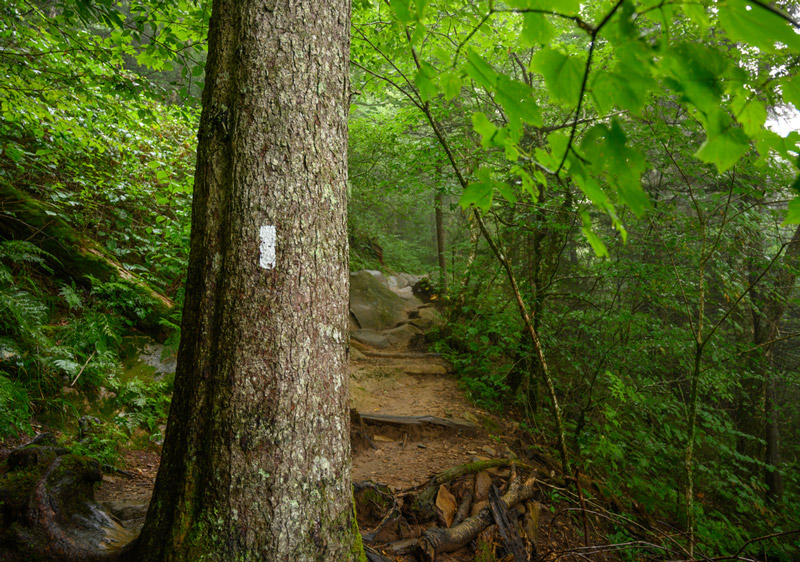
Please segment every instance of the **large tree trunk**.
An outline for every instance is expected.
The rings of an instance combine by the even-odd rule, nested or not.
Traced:
[[[161,464],[145,526],[131,558],[141,562],[263,560],[341,561],[353,558],[356,535],[350,481],[347,357],[348,257],[346,227],[346,177],[349,33],[349,1],[295,2],[284,0],[214,0],[198,150],[189,269],[175,387]]]

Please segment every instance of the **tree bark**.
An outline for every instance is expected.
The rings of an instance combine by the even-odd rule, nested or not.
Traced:
[[[161,464],[146,522],[130,559],[144,562],[284,560],[320,561],[361,559],[352,503],[350,481],[347,356],[348,257],[346,227],[346,173],[350,2],[294,2],[286,0],[214,0],[209,37],[209,54],[199,136],[189,267],[176,381]]]

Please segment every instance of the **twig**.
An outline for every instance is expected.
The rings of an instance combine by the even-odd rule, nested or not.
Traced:
[[[96,354],[96,350],[92,352],[92,353],[86,361],[75,378],[70,385],[70,387],[73,387],[76,383],[88,364],[94,356]]]

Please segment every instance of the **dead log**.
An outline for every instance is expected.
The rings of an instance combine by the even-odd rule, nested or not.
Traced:
[[[371,351],[366,349],[360,349],[361,353],[367,357],[375,358],[394,359],[420,359],[441,358],[441,353],[423,352],[419,352],[415,353],[411,352],[400,352],[396,353]]]
[[[138,327],[152,334],[159,334],[164,330],[159,321],[169,314],[173,306],[173,302],[148,284],[145,280],[127,269],[95,241],[78,232],[59,216],[56,208],[2,182],[0,186],[0,203],[4,212],[0,215],[0,238],[31,241],[54,258],[48,262],[59,276],[71,278],[81,285],[89,288],[92,277],[102,282],[118,283],[127,288],[142,306],[121,311]],[[138,308],[150,310],[146,316],[140,318]]]
[[[384,556],[376,550],[368,545],[364,545],[364,549],[366,557],[369,562],[393,562],[393,560]]]
[[[492,484],[489,491],[489,500],[490,508],[507,551],[512,554],[514,562],[527,562],[528,558],[526,551],[517,531],[516,521],[509,513],[508,507],[501,497],[499,491],[496,486]]]
[[[449,529],[434,527],[425,531],[417,544],[418,549],[426,560],[433,561],[437,554],[456,550],[466,545],[494,521],[491,509],[488,505],[476,515],[468,518],[458,525]],[[536,480],[533,476],[520,487],[513,482],[508,492],[501,498],[507,507],[512,507],[521,502],[530,499],[536,491]]]
[[[55,562],[95,562],[116,560],[136,536],[137,530],[125,528],[94,500],[94,485],[102,479],[99,463],[93,459],[72,454],[57,446],[53,435],[42,434],[31,443],[14,449],[0,468],[0,504],[3,508],[0,514],[0,559],[10,562],[40,560]]]

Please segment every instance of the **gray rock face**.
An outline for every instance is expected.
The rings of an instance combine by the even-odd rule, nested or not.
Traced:
[[[145,345],[139,356],[139,360],[155,369],[156,374],[174,374],[176,369],[177,360],[174,356],[162,360],[162,356],[164,349],[163,345],[153,342]]]

